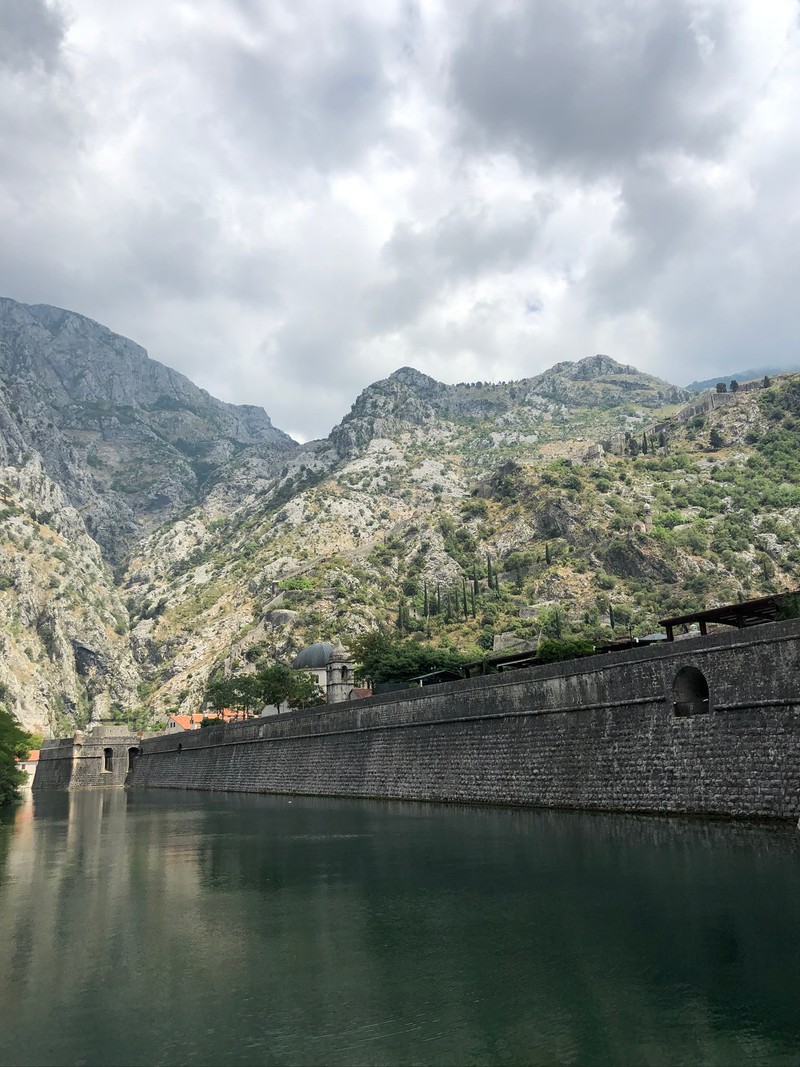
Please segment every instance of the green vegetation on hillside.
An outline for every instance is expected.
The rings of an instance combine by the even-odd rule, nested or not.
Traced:
[[[17,768],[16,758],[27,758],[33,746],[34,738],[20,727],[16,719],[4,706],[0,705],[0,807],[8,804],[18,798],[18,791],[25,779],[25,773]]]
[[[281,510],[275,511],[273,495],[255,496],[233,517],[198,526],[198,539],[161,572],[158,596],[140,614],[153,619],[155,640],[190,643],[219,626],[235,605],[247,604],[246,624],[239,623],[235,640],[217,645],[210,668],[241,661],[256,643],[270,662],[283,662],[317,637],[341,637],[373,680],[396,680],[524,643],[549,655],[547,641],[581,649],[619,637],[649,633],[668,615],[796,587],[800,560],[800,378],[783,378],[761,391],[739,392],[728,404],[680,421],[655,408],[644,417],[633,409],[616,451],[585,461],[589,443],[549,441],[493,445],[489,429],[495,416],[460,416],[447,423],[385,425],[380,446],[300,477],[289,467],[281,478]],[[166,681],[181,701],[202,699],[208,670]],[[158,542],[166,559],[173,551],[168,530]],[[563,433],[575,432],[567,412]],[[376,634],[373,650],[362,644]]]

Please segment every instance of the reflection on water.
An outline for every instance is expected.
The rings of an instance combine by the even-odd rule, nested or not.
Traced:
[[[265,1064],[796,1063],[800,1052],[800,893],[800,835],[787,829],[627,817],[286,798],[113,792],[36,795],[0,825],[0,1063],[95,1064]]]

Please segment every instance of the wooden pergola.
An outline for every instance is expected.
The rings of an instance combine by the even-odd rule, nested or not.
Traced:
[[[788,597],[796,596],[797,592],[763,597],[660,620],[659,624],[664,627],[669,641],[674,640],[674,631],[676,627],[695,623],[699,625],[701,635],[707,634],[709,623],[742,628],[776,620],[780,616],[782,606]]]

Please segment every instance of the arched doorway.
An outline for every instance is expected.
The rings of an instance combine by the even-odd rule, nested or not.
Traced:
[[[113,749],[107,746],[104,750],[103,758],[104,762],[103,767],[104,772],[113,772]]]
[[[674,678],[672,690],[674,711],[677,716],[690,716],[707,713],[710,709],[710,696],[707,680],[700,670],[692,666],[686,666],[681,669]]]
[[[136,760],[140,754],[141,750],[137,747],[132,747],[128,749],[128,771],[133,770]]]

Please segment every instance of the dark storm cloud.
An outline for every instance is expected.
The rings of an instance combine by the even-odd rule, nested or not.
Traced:
[[[713,153],[732,126],[719,95],[717,80],[729,30],[722,9],[712,10],[699,27],[697,6],[683,0],[536,0],[498,9],[495,5],[477,4],[466,23],[463,39],[452,56],[451,93],[464,125],[465,136],[480,148],[510,151],[541,168],[564,168],[590,176],[616,171],[645,155],[677,149],[703,155]]]
[[[51,70],[57,63],[65,31],[65,19],[59,7],[43,0],[4,0],[0,7],[0,65],[15,70],[24,70],[39,66]]]

